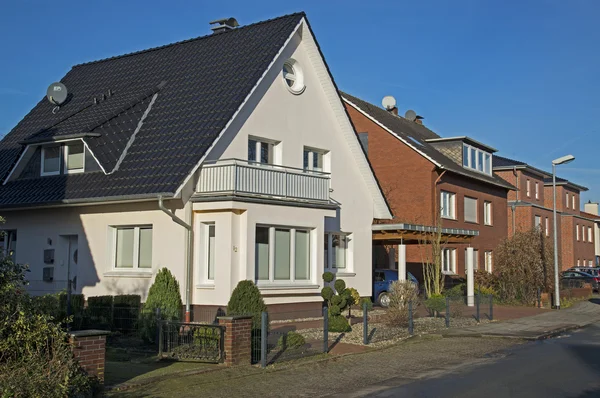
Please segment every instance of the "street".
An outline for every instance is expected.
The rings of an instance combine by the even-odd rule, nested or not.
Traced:
[[[417,381],[402,378],[390,379],[385,382],[357,392],[351,396],[385,397],[528,397],[600,397],[600,323],[596,323],[585,328],[563,336],[551,339],[520,345],[506,350],[493,362],[462,367],[438,377],[421,379]]]

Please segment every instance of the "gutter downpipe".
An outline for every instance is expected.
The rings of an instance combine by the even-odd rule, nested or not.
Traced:
[[[511,207],[512,213],[512,236],[515,236],[516,230],[516,205],[514,202]],[[516,193],[516,202],[520,201],[519,200],[519,182],[518,173],[515,165],[513,168],[513,173],[515,177]]]
[[[438,193],[437,192],[437,186],[441,179],[443,177],[447,170],[443,170],[443,172],[438,176],[434,182],[434,222],[436,222],[437,224],[436,217],[440,217],[440,214],[438,213],[437,204]]]
[[[176,223],[186,228],[188,235],[188,244],[186,256],[186,273],[185,290],[186,288],[185,297],[185,321],[190,323],[191,319],[190,303],[191,299],[190,294],[191,272],[191,265],[193,253],[193,246],[194,234],[192,225],[188,224],[178,217],[171,211],[164,206],[162,195],[158,195],[158,207],[165,213]]]

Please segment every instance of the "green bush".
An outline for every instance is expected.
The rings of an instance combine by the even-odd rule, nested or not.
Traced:
[[[341,313],[341,308],[337,305],[331,304],[329,307],[329,315],[334,316],[340,315]]]
[[[60,324],[44,311],[58,303],[58,294],[54,298],[34,299],[24,289],[26,267],[12,263],[9,258],[2,258],[0,262],[0,354],[0,396],[5,397],[50,397],[85,396],[90,394],[93,384],[74,359],[68,339]]]
[[[432,315],[436,315],[440,312],[445,311],[446,305],[446,301],[444,295],[440,295],[433,294],[429,298],[425,300],[425,305],[428,310]]]
[[[304,336],[294,331],[290,331],[285,335],[280,336],[278,340],[277,347],[281,349],[293,349],[302,348],[306,344]]]
[[[333,297],[335,293],[331,287],[327,286],[326,286],[322,288],[321,295],[326,301],[330,301]]]
[[[331,332],[349,332],[352,330],[347,320],[344,316],[340,315],[335,315],[330,313],[328,321],[328,330]]]
[[[344,280],[340,279],[337,279],[334,284],[335,289],[337,293],[341,295],[344,291],[346,289],[346,285]]]
[[[322,279],[327,283],[328,283],[332,282],[334,278],[334,274],[330,272],[324,272],[322,276]]]
[[[141,295],[116,295],[113,299],[113,325],[114,329],[126,333],[134,331],[137,329],[137,323],[140,316],[141,300]],[[181,304],[178,308],[181,314]]]
[[[342,297],[338,295],[334,296],[333,296],[330,301],[331,301],[331,304],[336,306],[340,306],[340,305],[342,301]]]
[[[368,312],[369,310],[370,312],[373,308],[373,304],[370,297],[363,297],[359,299],[359,304],[361,309],[364,309],[365,302],[366,304]]]
[[[176,279],[167,268],[162,268],[157,274],[153,283],[149,290],[148,296],[142,310],[142,319],[141,337],[148,342],[154,342],[156,334],[157,323],[156,318],[156,308],[160,309],[160,316],[162,320],[180,321],[182,313],[182,303],[179,284]],[[129,302],[134,299],[123,299],[123,301]]]
[[[457,299],[466,296],[466,284],[462,283],[456,285],[450,289],[448,289],[444,292],[444,296],[449,297],[452,299]]]
[[[113,326],[112,315],[113,317],[113,296],[107,295],[109,296],[103,296],[89,297],[87,301],[88,306],[87,309],[89,322],[88,326],[92,328],[112,330]]]
[[[59,297],[60,293],[53,294],[48,294],[40,296],[36,296],[32,297],[32,301],[36,308],[43,314],[47,315],[51,317],[57,322],[61,322],[64,320],[66,308],[61,310],[59,302]]]
[[[254,329],[261,329],[261,316],[262,312],[267,312],[267,306],[266,306],[259,290],[253,282],[248,280],[244,280],[239,282],[235,289],[233,291],[227,306],[227,316],[240,315],[252,315],[253,322],[252,327]]]

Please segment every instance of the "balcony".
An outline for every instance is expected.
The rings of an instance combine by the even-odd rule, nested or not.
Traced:
[[[202,166],[195,196],[246,196],[294,201],[321,203],[329,203],[330,183],[330,173],[312,171],[275,165],[262,164],[236,159],[227,159],[206,163]]]

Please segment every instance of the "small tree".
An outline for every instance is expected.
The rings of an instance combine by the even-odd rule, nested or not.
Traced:
[[[430,231],[423,231],[419,239],[419,248],[423,270],[423,274],[425,293],[427,297],[438,296],[442,294],[444,286],[444,275],[442,271],[442,252],[447,243],[447,239],[442,236],[442,230],[441,208],[435,204],[434,208],[438,208],[434,215],[435,225]]]
[[[409,314],[409,303],[413,302],[413,310],[414,312],[419,304],[418,291],[413,282],[405,280],[406,281],[395,281],[390,284],[390,288],[388,293],[390,300],[388,308],[385,315],[385,322],[391,326],[405,326],[408,324]]]
[[[182,302],[179,283],[167,268],[162,268],[157,274],[153,283],[149,290],[148,296],[142,310],[142,320],[143,324],[142,333],[142,337],[149,342],[154,342],[156,334],[157,321],[156,318],[156,310],[160,308],[160,316],[162,320],[180,321],[182,313]]]
[[[350,290],[346,288],[345,281],[339,279],[334,282],[335,290],[328,286],[324,286],[321,293],[322,297],[326,300],[328,308],[329,326],[329,331],[334,332],[346,332],[352,330],[348,322],[342,313],[354,300],[354,299]],[[325,272],[323,275],[324,284],[332,283],[334,276],[331,272]]]
[[[267,307],[257,286],[251,280],[244,280],[239,282],[235,289],[233,291],[227,306],[227,316],[240,315],[252,315],[253,322],[252,326],[253,330],[260,330],[261,326],[261,312],[267,312]]]
[[[511,302],[520,302],[526,304],[533,304],[537,297],[537,290],[551,291],[554,278],[553,261],[553,250],[549,238],[543,236],[539,227],[526,232],[517,232],[511,237],[504,240],[494,251],[494,259],[495,267],[494,271],[496,287],[501,300]]]

